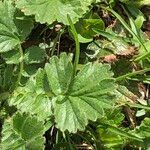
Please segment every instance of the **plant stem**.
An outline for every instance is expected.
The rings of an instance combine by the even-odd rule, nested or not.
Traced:
[[[23,51],[21,45],[19,45],[19,51],[21,56],[20,59],[20,69],[18,74],[18,78],[17,79],[15,89],[20,83],[20,82],[23,70],[24,62],[23,63],[24,56]]]
[[[77,32],[73,23],[69,15],[67,15],[68,19],[71,29],[71,33],[73,34],[75,42],[76,47],[75,50],[75,56],[74,65],[74,69],[73,76],[77,75],[76,74],[77,68],[77,66],[79,62],[80,50],[80,46]]]
[[[141,70],[130,73],[120,76],[116,78],[116,81],[120,81],[126,79],[126,78],[134,76],[138,74],[142,74],[146,72],[150,71],[150,68],[146,68],[146,69]]]
[[[149,57],[150,56],[150,52],[148,52],[146,53],[141,56],[137,57],[134,61],[139,61]]]
[[[51,51],[51,55],[52,57],[55,51],[56,45],[57,47],[57,42],[58,42],[61,35],[61,32],[59,32],[54,40],[54,44]]]
[[[72,147],[70,136],[68,132],[65,133],[66,137],[66,140],[68,144],[68,146],[67,146],[70,150],[74,150],[73,145]]]

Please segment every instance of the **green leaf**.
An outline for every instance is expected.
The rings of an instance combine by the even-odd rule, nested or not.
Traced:
[[[46,88],[48,89],[46,86],[46,81],[45,77],[44,70],[39,69],[36,75],[36,77],[31,77],[26,86],[24,87],[19,87],[15,90],[13,94],[10,98],[9,101],[9,105],[12,106],[12,105],[17,107],[20,111],[25,112],[32,114],[36,114],[40,120],[44,120],[51,116],[51,102],[48,97],[45,93]]]
[[[14,18],[15,8],[12,6],[10,1],[6,1],[4,2],[0,2],[0,10],[1,14],[0,15],[0,52],[3,52],[8,51],[15,47],[16,45],[20,43],[20,40],[18,35],[17,34],[17,29],[13,21]]]
[[[142,137],[137,134],[133,133],[131,134],[129,129],[127,128],[123,128],[122,126],[122,122],[124,118],[124,116],[119,109],[115,109],[113,110],[108,110],[105,118],[102,119],[97,121],[97,125],[99,125],[96,127],[98,134],[98,135],[100,139],[105,146],[106,148],[111,149],[118,150],[122,149],[124,144],[130,139],[130,140],[134,140],[140,142],[138,141],[142,142]]]
[[[121,113],[121,110],[117,108],[118,109],[114,109],[110,111],[111,110],[106,111],[107,120],[109,123],[115,125],[113,126],[118,126],[122,124],[122,120],[123,121],[125,117],[123,113]]]
[[[46,23],[46,22],[50,24],[57,20],[59,22],[61,22],[65,24],[68,24],[67,15],[68,14],[70,15],[74,23],[79,19],[77,18],[81,18],[84,13],[88,10],[88,6],[90,6],[93,1],[94,3],[94,0],[31,0],[33,1],[25,0],[20,0],[16,2],[18,8],[27,15],[35,15],[35,17],[36,21],[42,23]]]
[[[143,148],[141,149],[149,150],[150,148],[150,118],[145,117],[141,124],[141,125],[131,132],[132,134],[136,134],[137,136],[137,134],[142,137],[143,141],[144,142],[138,142],[137,144],[137,141],[133,141],[133,144],[137,146]]]
[[[4,150],[16,150],[20,149],[38,150],[42,150],[44,145],[44,140],[43,136],[44,132],[44,123],[40,121],[38,121],[36,117],[31,116],[27,114],[22,114],[18,113],[9,119],[4,122],[2,133],[3,137],[2,138],[1,149]]]
[[[121,140],[126,139],[130,139],[140,141],[142,141],[142,137],[136,134],[132,134],[128,132],[127,128],[125,129],[126,128],[121,128],[120,126],[120,128],[114,125],[115,124],[105,123],[100,123],[100,125],[98,127],[99,130],[104,130],[111,134],[113,134],[117,137],[116,138],[120,136],[120,139],[123,139]],[[107,133],[106,135],[107,138]],[[103,135],[104,136],[105,138],[105,135]],[[113,137],[112,138],[113,140]]]
[[[142,26],[144,21],[145,21],[145,19],[144,14],[138,9],[140,8],[138,8],[134,5],[127,5],[127,8],[130,12],[136,19],[135,22],[135,26],[136,24],[137,29],[141,29]]]
[[[0,18],[0,52],[5,52],[13,49],[14,48],[24,40],[28,32],[26,31],[30,31],[31,27],[33,24],[31,22],[30,24],[28,20],[22,22],[23,25],[28,24],[25,26],[23,26],[17,21],[15,16],[17,16],[16,8],[12,5],[10,0],[8,1],[0,2],[0,13],[1,11]]]
[[[9,65],[5,66],[5,68],[3,71],[1,68],[1,73],[0,71],[2,78],[2,84],[1,82],[0,86],[2,86],[2,88],[10,89],[13,81],[13,75],[14,69],[13,65]]]
[[[117,135],[119,135],[125,138],[134,139],[135,140],[142,141],[142,138],[137,136],[138,135],[135,135],[131,134],[124,130],[114,126],[108,125],[109,127],[108,126],[108,131],[109,131],[116,134]]]
[[[133,0],[119,0],[129,5],[133,5],[137,7],[140,7],[144,5],[150,5],[150,1],[148,0],[135,0],[137,1]]]
[[[107,149],[116,150],[120,150],[124,143],[124,138],[118,134],[114,133],[110,131],[108,125],[107,125],[103,124],[101,125],[102,122],[106,122],[106,124],[108,123],[109,124],[114,126],[115,127],[119,128],[121,126],[123,119],[124,121],[124,116],[121,112],[121,109],[116,108],[111,110],[106,111],[106,118],[104,118],[104,120],[99,119],[97,122],[98,127],[97,125],[96,130],[96,131],[98,134],[99,139],[100,139],[106,148]]]
[[[100,18],[98,19],[81,19],[76,25],[77,32],[79,37],[79,41],[82,43],[85,43],[93,40],[93,36],[97,34],[97,33],[92,30],[94,29],[98,29],[103,30],[104,28],[104,23]]]
[[[97,63],[89,63],[83,67],[83,68],[72,80],[72,76],[73,66],[71,61],[65,53],[62,53],[59,59],[55,56],[50,59],[50,64],[47,63],[45,67],[49,83],[54,94],[54,96],[52,100],[54,111],[55,120],[58,128],[62,131],[68,130],[70,132],[76,132],[78,129],[83,131],[85,127],[88,123],[88,119],[94,121],[99,118],[105,115],[104,109],[108,109],[113,107],[114,103],[113,97],[114,95],[112,94],[116,87],[112,78],[112,74],[110,70],[110,65],[104,65]]]
[[[7,51],[9,52],[2,53],[2,56],[5,60],[7,64],[19,64],[20,62],[21,54],[20,56],[19,50],[15,50],[11,51]]]
[[[150,53],[150,40],[148,40],[144,43],[144,45],[146,47],[149,53]],[[141,53],[139,55],[140,56],[145,54],[145,51],[143,47],[140,47],[140,49],[139,49],[139,53]],[[150,55],[150,54],[149,55]]]
[[[150,137],[150,118],[145,118],[140,126],[139,130],[140,134],[144,137],[148,137],[146,138]]]
[[[150,1],[148,0],[140,0],[138,4],[141,6],[146,5],[150,5]]]
[[[113,13],[113,14],[122,24],[126,29],[126,30],[130,31],[129,32],[138,42],[144,49],[146,52],[148,51],[143,42],[139,36],[139,35],[136,34],[132,29],[126,22],[122,17],[123,16],[121,16],[113,10],[108,8],[105,8],[112,13]],[[149,53],[147,53],[143,56],[139,57],[134,60],[137,61],[138,61],[146,57],[148,57]]]
[[[109,149],[114,149],[114,150],[118,149],[118,150],[122,149],[124,144],[130,139],[130,140],[134,140],[139,142],[143,142],[142,137],[137,134],[133,133],[131,133],[130,134],[129,129],[120,127],[115,125],[114,122],[110,122],[110,120],[109,120],[107,121],[105,122],[107,123],[102,123],[106,121],[100,122],[99,121],[99,125],[97,127],[97,131],[99,135],[99,137],[105,146]]]
[[[72,76],[73,66],[70,60],[69,60],[67,55],[63,54],[62,53],[61,58],[59,61],[58,57],[54,56],[51,58],[49,65],[47,62],[45,69],[46,69],[46,72],[48,76],[48,78],[52,91],[55,95],[64,94],[68,91],[68,88],[70,83],[72,79]]]
[[[16,26],[20,37],[21,41],[24,41],[26,37],[30,34],[31,31],[34,26],[34,20],[30,17],[23,15],[25,14],[20,11],[21,10],[16,9],[14,16],[15,19],[14,20]]]
[[[22,75],[22,76],[27,77],[32,77],[30,76],[35,75],[38,70],[38,68],[39,68],[41,64],[37,65],[38,64],[27,64],[29,65],[24,64],[24,69]]]
[[[108,129],[102,126],[98,126],[100,127],[97,127],[97,130],[99,137],[104,145],[107,149],[111,149],[112,150],[114,147],[114,150],[118,150],[118,149],[120,150],[121,148],[124,143],[124,142],[123,138],[119,135],[112,132],[108,131]]]
[[[24,60],[27,64],[40,63],[44,61],[46,54],[44,50],[36,46],[33,46],[31,47],[27,49],[26,49],[24,57]]]

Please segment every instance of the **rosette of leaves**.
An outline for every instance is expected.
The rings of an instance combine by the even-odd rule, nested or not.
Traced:
[[[45,70],[46,71],[42,70],[37,73],[36,80],[30,79],[30,84],[28,84],[24,87],[21,87],[16,90],[9,102],[12,105],[16,105],[19,110],[24,112],[28,112],[36,115],[42,120],[49,116],[53,115],[55,119],[56,125],[61,131],[67,130],[74,133],[78,130],[84,130],[86,125],[88,124],[88,120],[96,121],[98,117],[99,119],[105,115],[105,109],[109,109],[113,107],[114,103],[114,96],[113,91],[115,90],[116,86],[112,77],[112,73],[109,65],[104,65],[97,63],[88,63],[73,77],[73,65],[71,59],[65,53],[61,53],[60,58],[54,56],[50,59],[50,63],[46,63]],[[43,74],[46,79],[43,79]],[[49,80],[47,82],[44,80]]]

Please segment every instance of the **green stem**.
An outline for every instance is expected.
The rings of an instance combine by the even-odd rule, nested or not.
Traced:
[[[73,34],[75,42],[76,47],[75,50],[75,56],[74,65],[74,69],[73,76],[77,75],[76,74],[77,68],[79,62],[80,50],[80,46],[77,32],[73,23],[69,15],[67,15],[68,19],[71,29],[71,33]]]
[[[116,78],[116,81],[120,81],[126,79],[126,78],[134,76],[138,74],[142,74],[146,72],[150,71],[150,68],[146,68],[146,69],[141,70],[130,73],[120,76]]]
[[[73,150],[74,150],[73,145],[72,146],[70,136],[68,132],[65,133],[66,137],[66,140],[68,144],[67,148],[68,146],[68,149]]]
[[[149,57],[150,56],[150,52],[148,52],[140,56],[133,60],[135,61],[139,61]]]
[[[19,51],[21,56],[20,61],[20,69],[18,75],[18,77],[16,83],[16,88],[20,83],[20,82],[22,75],[24,63],[23,61],[24,57],[23,51],[21,45],[19,47]]]
[[[54,40],[54,44],[51,51],[51,55],[52,57],[54,53],[57,45],[57,41],[58,42],[61,35],[61,32],[59,32]]]
[[[143,109],[150,110],[150,106],[146,105],[145,105],[134,103],[125,102],[126,105],[134,108],[138,108]]]

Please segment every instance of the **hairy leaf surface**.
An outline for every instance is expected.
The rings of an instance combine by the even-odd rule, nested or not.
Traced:
[[[31,47],[27,49],[26,48],[25,55],[24,59],[27,64],[40,63],[44,61],[45,53],[45,51],[37,46],[33,46]]]
[[[2,56],[5,60],[7,64],[19,64],[19,63],[21,59],[20,60],[21,56],[18,49],[16,49],[14,50],[3,53],[2,52]]]
[[[38,121],[36,117],[29,116],[28,114],[22,114],[18,113],[15,115],[10,119],[6,120],[3,126],[2,135],[3,135],[2,140],[1,149],[4,150],[26,149],[35,150],[41,150],[43,149],[44,141],[43,135],[44,133],[44,126],[43,122],[39,121]]]
[[[44,78],[44,72],[43,70],[39,70],[35,78],[33,77],[31,77],[29,81],[25,87],[18,87],[15,91],[11,98],[10,97],[9,103],[10,105],[14,105],[17,106],[18,109],[23,112],[27,112],[31,114],[36,114],[40,120],[41,120],[47,119],[51,114],[51,102],[46,94],[45,94],[46,82]],[[45,81],[45,85],[44,83]]]
[[[81,18],[84,13],[88,10],[88,6],[91,5],[92,2],[94,2],[94,0],[21,0],[17,1],[17,7],[23,12],[27,15],[35,15],[35,18],[37,22],[45,23],[46,22],[50,24],[57,20],[59,22],[63,22],[64,24],[68,24],[67,15],[68,14],[70,15],[74,23],[79,19],[77,18]]]
[[[59,60],[56,56],[51,58],[50,63],[46,65],[45,69],[46,71],[49,83],[54,94],[53,101],[54,112],[55,120],[57,124],[57,127],[63,131],[67,130],[71,132],[76,132],[78,129],[83,131],[89,120],[93,120],[94,121],[98,118],[104,116],[104,109],[108,109],[112,107],[114,103],[112,94],[115,89],[114,81],[112,78],[112,74],[108,65],[104,65],[96,63],[92,64],[93,63],[88,63],[74,78],[72,78],[73,66],[71,62],[65,53],[62,53]]]
[[[11,5],[10,1],[8,2],[4,1],[6,2],[0,2],[0,13],[1,11],[0,18],[0,52],[11,50],[13,48],[18,44],[20,43],[20,41],[18,35],[15,33],[17,33],[17,29],[13,21],[15,10],[13,6]]]
[[[5,52],[13,49],[17,45],[21,43],[25,38],[30,31],[32,27],[33,24],[31,20],[25,20],[27,21],[21,20],[22,21],[17,20],[17,17],[21,17],[22,14],[19,14],[15,7],[11,4],[11,1],[7,1],[1,2],[0,0],[0,52]]]
[[[140,126],[140,131],[139,129],[140,134],[144,137],[146,137],[150,138],[150,118],[145,118]]]

